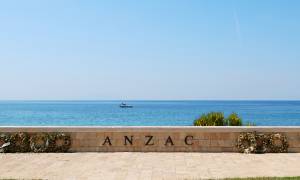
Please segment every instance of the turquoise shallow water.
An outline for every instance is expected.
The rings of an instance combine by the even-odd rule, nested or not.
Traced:
[[[276,126],[285,125],[289,125],[293,126],[300,125],[300,101],[126,101],[126,103],[134,106],[134,108],[123,109],[119,107],[120,101],[0,101],[0,125],[24,125],[28,126],[35,125],[40,125],[44,126],[49,125],[75,126],[84,125],[99,125],[108,126],[112,125],[133,126],[163,126],[192,125],[195,118],[199,117],[203,113],[213,111],[222,111],[226,115],[232,112],[236,112],[242,116],[244,122],[253,122],[257,125]]]

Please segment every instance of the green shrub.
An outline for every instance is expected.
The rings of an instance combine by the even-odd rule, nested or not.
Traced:
[[[243,125],[242,118],[237,115],[239,114],[235,113],[231,113],[225,120],[224,115],[222,112],[209,112],[211,113],[202,114],[199,118],[194,121],[194,126],[241,126]],[[255,126],[255,124],[253,123],[249,123],[249,122],[244,125],[249,126]]]
[[[204,114],[199,117],[201,118],[196,119],[194,122],[194,126],[223,126],[224,124],[224,114],[220,112],[209,112],[211,113]]]
[[[242,126],[242,120],[238,115],[237,113],[234,113],[230,114],[226,120],[227,120],[226,123],[228,126]]]

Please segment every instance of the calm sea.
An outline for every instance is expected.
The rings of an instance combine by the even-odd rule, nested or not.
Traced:
[[[133,126],[163,126],[192,125],[195,118],[199,117],[203,113],[214,111],[219,111],[223,112],[227,115],[232,112],[236,112],[242,116],[244,122],[252,122],[258,125],[276,126],[283,125],[289,125],[293,126],[300,125],[300,101],[126,101],[126,103],[134,106],[133,108],[123,109],[119,107],[120,101],[0,101],[0,125],[24,125],[28,126],[35,125],[60,125],[65,126],[72,125],[76,126],[83,125],[99,125],[108,126],[112,125]]]

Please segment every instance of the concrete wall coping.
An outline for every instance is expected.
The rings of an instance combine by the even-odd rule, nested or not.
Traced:
[[[197,131],[202,132],[251,132],[255,131],[260,132],[300,132],[300,126],[235,126],[237,127],[231,126],[208,126],[204,127],[194,126],[0,126],[0,132],[193,132]]]

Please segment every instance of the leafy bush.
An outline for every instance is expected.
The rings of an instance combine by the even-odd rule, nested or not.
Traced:
[[[200,117],[194,121],[194,126],[241,126],[243,125],[241,116],[240,118],[237,113],[231,113],[225,120],[224,115],[222,112],[209,112],[211,113],[203,114]],[[247,125],[253,126],[255,124],[252,124],[248,123]]]
[[[227,120],[226,123],[228,126],[242,126],[242,120],[238,115],[237,113],[234,113],[230,114],[226,120]]]
[[[223,126],[224,124],[224,114],[220,112],[209,112],[211,113],[204,114],[199,117],[201,118],[196,119],[194,122],[194,126]]]

